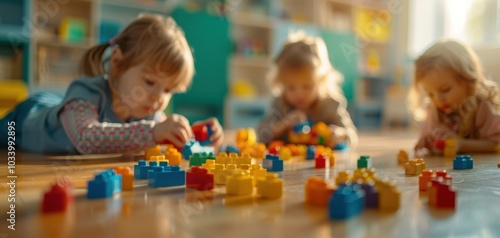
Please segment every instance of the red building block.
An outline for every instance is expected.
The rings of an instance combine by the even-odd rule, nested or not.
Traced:
[[[436,139],[434,142],[434,148],[438,149],[439,150],[444,150],[445,146],[445,140],[441,139]]]
[[[436,177],[438,178],[442,178],[443,181],[449,181],[450,184],[452,182],[452,178],[451,175],[448,174],[446,170],[438,170],[440,171],[436,171]]]
[[[195,138],[195,140],[201,142],[206,140],[207,138],[208,140],[208,127],[204,124],[198,124],[200,125],[196,125],[192,126],[192,128]]]
[[[213,174],[209,174],[207,169],[197,166],[192,166],[186,173],[186,187],[197,190],[201,191],[208,190],[212,190],[214,187],[214,176]]]
[[[451,187],[451,182],[442,182],[442,180],[434,179],[433,178],[432,183],[432,184],[429,190],[429,205],[433,206],[437,208],[448,208],[455,209],[456,201],[456,191],[452,190]]]
[[[278,155],[279,151],[281,146],[284,146],[284,142],[282,141],[273,141],[269,144],[268,149],[268,153],[271,154]]]
[[[328,157],[325,155],[319,154],[321,155],[316,156],[315,161],[315,168],[317,169],[321,168],[325,168],[326,166],[326,162],[327,164]]]
[[[67,179],[61,179],[52,185],[51,190],[45,193],[43,198],[42,205],[42,213],[60,212],[66,210],[70,203],[74,201],[74,198],[72,194],[72,190],[73,186]]]
[[[432,170],[423,170],[419,177],[419,190],[422,191],[427,191],[431,182],[433,174]]]

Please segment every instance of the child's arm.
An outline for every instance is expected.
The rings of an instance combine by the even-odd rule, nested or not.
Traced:
[[[298,111],[293,111],[283,116],[280,112],[279,108],[273,107],[270,112],[261,122],[258,128],[258,135],[259,141],[264,143],[268,143],[283,136],[290,128],[299,123],[307,121],[307,117],[304,112]]]
[[[458,145],[458,152],[461,153],[485,153],[498,152],[500,148],[499,144],[496,142],[484,140],[472,139],[460,139]]]
[[[332,143],[340,142],[345,141],[351,144],[356,145],[358,141],[357,131],[348,112],[345,107],[337,101],[333,99],[325,99],[325,100],[320,107],[317,108],[321,111],[317,112],[324,117],[319,119],[328,124],[332,133],[333,138]],[[328,146],[336,146],[334,144]]]
[[[83,154],[104,153],[112,153],[125,152],[144,149],[156,145],[153,135],[154,121],[146,121],[127,123],[102,123],[98,121],[97,109],[95,105],[89,102],[82,100],[74,100],[65,105],[59,115],[60,120],[69,138],[79,152]]]

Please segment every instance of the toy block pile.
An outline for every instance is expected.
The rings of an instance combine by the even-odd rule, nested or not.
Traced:
[[[420,175],[425,168],[426,170],[426,165],[425,161],[422,160],[424,159],[411,159],[413,160],[409,160],[405,165],[405,175],[409,176],[416,175]]]

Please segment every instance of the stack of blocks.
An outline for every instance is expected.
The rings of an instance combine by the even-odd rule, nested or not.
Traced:
[[[158,156],[162,155],[161,153],[161,149],[160,145],[158,145],[146,149],[145,152],[145,158],[146,160],[150,160],[150,157],[153,156]]]
[[[411,159],[413,160],[409,160],[405,165],[405,174],[410,176],[415,175],[420,175],[422,172],[426,167],[426,165],[423,159]]]
[[[94,180],[88,181],[88,192],[87,197],[90,199],[105,198],[110,197],[116,193],[121,192],[122,188],[122,179],[121,175],[117,175],[114,170],[107,170],[100,173],[95,176]]]
[[[66,210],[68,208],[69,204],[73,202],[74,198],[72,194],[72,189],[73,187],[69,180],[65,179],[59,179],[52,185],[50,190],[44,194],[41,209],[43,213],[61,212]]]
[[[176,165],[181,166],[181,160],[182,156],[180,152],[176,149],[172,147],[171,148],[167,148],[165,152],[165,159],[168,160],[170,165]]]
[[[148,179],[148,171],[151,170],[161,171],[161,167],[158,165],[158,161],[149,161],[149,164],[147,165],[145,160],[139,160],[137,164],[135,165],[134,166],[134,178],[137,179]]]
[[[283,171],[283,160],[280,159],[277,155],[269,154],[268,154],[264,160],[262,162],[262,167],[268,170],[269,171]]]
[[[257,179],[257,193],[261,198],[274,199],[279,198],[282,196],[283,190],[283,180],[279,179],[277,174],[267,174],[266,177]]]
[[[357,168],[371,168],[372,166],[372,162],[370,156],[365,155],[361,155],[357,162]]]
[[[456,139],[452,138],[448,138],[444,140],[440,139],[436,139],[434,143],[434,147],[438,150],[443,150],[444,156],[447,157],[455,157],[457,152],[457,143]]]
[[[323,207],[327,207],[330,198],[334,190],[332,187],[327,186],[327,185],[326,181],[318,177],[310,177],[307,181],[307,182],[305,186],[305,197],[306,203],[316,206]]]
[[[473,159],[469,156],[471,155],[457,155],[453,162],[453,169],[457,170],[472,169],[473,169]]]
[[[211,190],[214,188],[214,174],[212,174],[208,173],[207,169],[201,167],[195,166],[190,168],[192,169],[187,171],[186,176],[186,187],[200,191]]]

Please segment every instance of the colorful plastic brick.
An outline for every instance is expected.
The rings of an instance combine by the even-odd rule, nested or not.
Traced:
[[[365,196],[364,192],[358,184],[349,184],[341,184],[333,194],[330,199],[328,208],[329,214],[330,219],[335,219],[339,220],[346,219],[359,215],[364,209],[365,201]]]
[[[181,161],[182,156],[180,152],[177,149],[173,148],[168,148],[165,152],[165,159],[168,160],[170,165],[176,165],[181,166],[182,164],[182,159]]]
[[[148,177],[148,172],[149,170],[153,170],[160,167],[157,161],[149,161],[149,163],[150,164],[146,165],[146,161],[142,160],[139,160],[137,165],[134,165],[134,178],[137,179],[147,179]]]
[[[419,177],[419,190],[422,191],[427,191],[430,185],[433,175],[433,174],[432,170],[423,170]]]
[[[299,151],[297,145],[293,144],[287,144],[286,146],[290,151],[292,156],[297,156],[299,155]]]
[[[453,169],[458,170],[469,169],[473,169],[473,159],[469,156],[471,155],[457,155],[453,162]]]
[[[373,181],[373,176],[371,176],[366,168],[359,168],[361,169],[356,169],[353,174],[352,179],[351,177],[352,182],[355,182],[363,184],[365,183],[369,183]]]
[[[206,160],[206,162],[200,167],[207,169],[207,170],[209,173],[213,173],[213,171],[215,168],[215,160],[209,159],[210,160]]]
[[[70,203],[74,201],[74,198],[72,192],[72,184],[68,180],[64,179],[59,179],[52,185],[50,190],[44,194],[41,209],[43,213],[61,212],[66,210]]]
[[[341,143],[337,143],[334,148],[334,150],[344,150],[348,149],[349,145],[347,142],[339,142]]]
[[[233,155],[234,156],[233,161],[233,163],[237,165],[237,167],[238,167],[243,164],[251,164],[252,158],[250,155],[245,153],[246,154],[241,154],[241,156]]]
[[[283,180],[279,178],[277,174],[267,174],[266,178],[261,178],[257,179],[257,193],[260,197],[264,198],[273,199],[279,198],[282,196],[283,190]]]
[[[150,160],[150,157],[153,156],[157,156],[162,155],[161,150],[160,144],[146,149],[145,152],[145,158],[146,160]]]
[[[328,204],[330,198],[334,190],[332,187],[327,186],[327,185],[326,181],[318,177],[310,177],[307,181],[305,187],[305,197],[306,203],[316,206],[324,207],[326,208]]]
[[[243,129],[238,129],[236,133],[236,142],[239,148],[241,148],[249,146],[254,146],[257,141],[257,137],[254,129],[252,128],[241,128]]]
[[[189,159],[189,165],[190,167],[195,166],[200,166],[205,163],[206,163],[207,160],[211,159],[215,160],[213,153],[210,153],[208,154],[204,152],[200,153],[194,153]]]
[[[400,164],[406,164],[408,162],[409,158],[408,153],[406,151],[402,150],[400,150],[397,157],[399,165]]]
[[[267,174],[267,170],[261,167],[263,166],[259,164],[252,164],[250,169],[250,173],[253,177],[253,184],[256,185],[257,183],[257,179],[261,178],[265,178]]]
[[[112,196],[113,194],[121,192],[122,188],[122,179],[121,175],[117,175],[114,170],[107,170],[100,173],[95,176],[94,180],[88,181],[88,190],[87,197],[90,199],[106,198]]]
[[[440,179],[446,182],[452,183],[452,179],[451,175],[448,174],[446,170],[439,170],[435,172],[437,173],[435,174],[437,179]]]
[[[283,160],[280,159],[279,156],[271,154],[268,154],[264,160],[262,162],[262,167],[268,170],[269,171],[283,171]]]
[[[186,172],[186,187],[193,189],[200,190],[198,191],[212,190],[214,187],[214,174],[209,174],[207,170],[203,168],[196,166],[192,167],[191,168],[191,169]]]
[[[214,176],[214,180],[215,184],[219,185],[223,185],[226,184],[226,177],[228,174],[225,167],[227,165],[223,164],[215,164],[215,167],[213,171]]]
[[[425,162],[423,162],[423,160],[412,159],[414,160],[409,160],[408,163],[405,164],[405,175],[411,176],[416,175],[420,175],[425,168]]]
[[[317,157],[316,155],[315,162],[315,168],[318,169],[325,168],[327,163],[329,163],[329,158],[325,155],[318,155]]]
[[[340,171],[337,176],[335,180],[336,185],[339,185],[346,182],[351,180],[352,179],[352,175],[351,175],[350,171]]]
[[[361,187],[365,193],[365,207],[370,208],[377,208],[379,201],[378,203],[379,196],[378,192],[374,186],[374,184],[372,183],[364,183],[359,185],[361,186]]]
[[[375,186],[378,191],[379,195],[379,210],[388,211],[390,212],[398,210],[400,206],[401,195],[400,193],[394,185],[386,181],[376,180],[375,182]]]
[[[446,157],[452,157],[456,156],[457,150],[457,143],[456,139],[452,138],[448,138],[445,140],[445,144],[444,155]]]
[[[214,148],[210,146],[203,146],[197,141],[193,139],[191,139],[191,140],[187,142],[182,150],[182,154],[184,159],[188,160],[194,153],[202,153],[204,152],[208,154],[211,153],[213,154],[214,152]]]
[[[451,187],[451,183],[449,182],[445,182],[442,180],[435,179],[430,183],[432,183],[431,187],[429,189],[429,205],[433,206],[437,208],[446,208],[453,209],[455,208],[456,200],[456,191],[454,191]]]
[[[282,160],[290,160],[292,158],[292,154],[291,149],[286,146],[284,146],[280,148],[279,155]]]
[[[211,143],[209,137],[209,131],[211,131],[211,129],[209,125],[205,124],[200,124],[192,126],[192,130],[194,134],[195,138],[195,140],[199,142],[202,146],[205,145],[207,145]]]
[[[253,153],[251,153],[252,156],[257,159],[263,159],[265,157],[265,153],[267,148],[266,148],[265,144],[261,143],[259,143],[253,146]]]
[[[162,167],[160,171],[154,171],[148,179],[148,186],[158,188],[156,187],[161,187],[180,186],[186,184],[186,173],[185,171],[180,169],[180,166],[176,165],[172,166]]]
[[[268,152],[269,154],[273,154],[277,155],[279,153],[280,147],[285,145],[286,144],[282,141],[273,141],[269,144],[268,148]]]
[[[316,146],[308,146],[306,152],[306,160],[314,160],[314,159],[316,156]]]
[[[134,184],[134,176],[132,173],[131,169],[128,167],[117,167],[113,169],[117,172],[116,173],[121,175],[122,177],[122,190],[133,190]]]
[[[234,173],[233,175],[227,176],[226,193],[229,195],[248,195],[252,194],[253,190],[252,177],[243,173]]]
[[[372,166],[372,162],[370,156],[365,155],[361,155],[357,162],[357,168],[371,168]]]
[[[240,150],[235,146],[231,145],[226,145],[228,146],[224,146],[219,149],[220,152],[233,153],[240,154]]]

